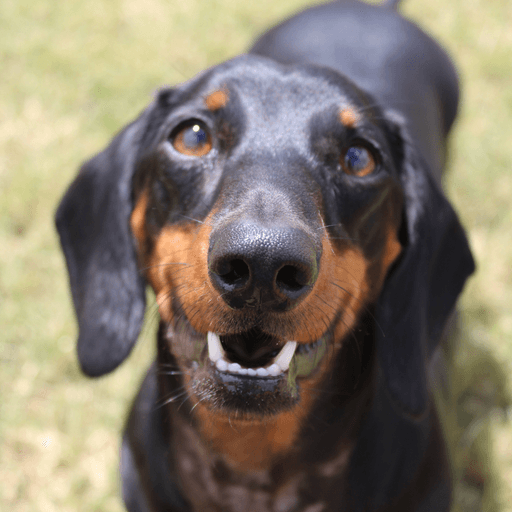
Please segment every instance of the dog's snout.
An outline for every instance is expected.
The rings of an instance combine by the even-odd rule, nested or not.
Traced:
[[[310,292],[318,276],[321,251],[321,246],[308,232],[296,227],[286,227],[270,228],[251,223],[234,222],[213,233],[210,240],[209,271],[211,281],[226,303],[233,308],[255,307],[266,310],[285,310],[293,308]]]

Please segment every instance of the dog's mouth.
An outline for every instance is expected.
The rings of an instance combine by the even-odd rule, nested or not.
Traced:
[[[247,377],[270,378],[281,378],[290,373],[295,377],[304,377],[310,375],[317,367],[326,351],[326,340],[322,338],[311,344],[300,344],[295,341],[282,341],[269,335],[258,329],[252,329],[241,334],[219,335],[209,331],[207,337],[208,357],[218,372]]]
[[[317,374],[329,349],[331,334],[327,333],[313,343],[306,344],[298,341],[283,339],[265,332],[257,326],[243,332],[226,334],[211,332],[202,335],[194,331],[190,324],[182,322],[173,328],[169,338],[171,351],[184,372],[185,383],[193,402],[197,401],[209,409],[230,414],[236,412],[237,416],[264,416],[273,415],[293,407],[300,398],[301,383]]]

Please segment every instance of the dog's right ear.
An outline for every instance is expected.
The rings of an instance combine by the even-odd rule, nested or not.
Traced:
[[[141,132],[146,123],[145,114],[118,134],[108,147],[83,165],[77,177],[68,189],[57,210],[56,223],[68,268],[71,290],[79,327],[78,346],[78,356],[83,371],[90,376],[99,376],[113,370],[128,356],[136,341],[142,325],[145,308],[145,282],[138,269],[134,240],[129,225],[129,219],[132,209],[132,185],[137,149],[140,144]]]

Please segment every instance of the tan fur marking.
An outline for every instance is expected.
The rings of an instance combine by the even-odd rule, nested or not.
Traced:
[[[130,222],[131,229],[134,236],[140,246],[144,241],[146,236],[145,227],[145,218],[147,206],[148,199],[146,191],[143,191],[139,198],[131,215]]]
[[[171,290],[178,296],[186,294],[186,301],[181,302],[187,316],[191,315],[190,308],[201,309],[207,307],[208,301],[201,300],[207,295],[211,295],[207,270],[208,235],[210,230],[205,229],[201,230],[194,225],[187,225],[181,226],[167,226],[163,228],[156,242],[148,274],[148,279],[156,292],[159,309],[162,318],[167,321],[172,317],[171,302],[168,298]],[[202,311],[206,317],[208,311]]]
[[[326,235],[323,240],[323,252],[319,275],[313,289],[307,298],[289,314],[295,318],[294,323],[296,327],[288,338],[305,343],[311,343],[319,339],[333,322],[338,313],[342,313],[341,319],[347,333],[353,327],[359,315],[359,311],[364,307],[368,288],[366,279],[368,264],[361,251],[355,247],[335,248]]]
[[[391,227],[388,227],[388,233],[386,241],[386,245],[383,256],[382,261],[382,272],[385,277],[389,268],[393,262],[397,259],[400,254],[402,250],[402,246],[398,240],[396,230]]]
[[[273,461],[280,455],[291,452],[304,420],[309,414],[319,388],[320,382],[330,357],[326,357],[321,364],[321,368],[313,378],[301,381],[301,398],[299,404],[290,410],[269,418],[249,420],[241,420],[221,414],[217,414],[199,402],[194,410],[197,414],[201,436],[214,452],[221,455],[232,467],[242,471],[258,471],[268,469]]]
[[[373,277],[371,285],[373,290],[372,294],[376,298],[380,293],[386,277],[391,266],[396,260],[402,252],[402,246],[398,238],[399,227],[401,220],[400,209],[401,211],[401,201],[392,195],[388,199],[384,210],[382,214],[382,225],[381,230],[384,234],[383,246],[378,261],[374,262],[371,272]]]
[[[339,117],[340,120],[343,125],[348,128],[354,128],[357,124],[359,120],[359,114],[350,107],[345,107],[340,110]]]
[[[209,94],[205,99],[205,104],[207,108],[211,111],[215,111],[221,108],[225,107],[229,100],[228,90],[224,89],[220,89],[222,90],[217,90]]]
[[[146,277],[156,293],[156,298],[161,318],[170,323],[173,317],[171,291],[179,295],[187,295],[187,301],[184,305],[186,311],[197,304],[201,307],[207,307],[210,303],[213,292],[207,274],[207,257],[209,238],[210,225],[206,222],[198,226],[198,223],[164,227],[155,242],[152,254],[148,255],[141,264],[147,268]],[[136,204],[131,216],[131,227],[140,249],[144,243],[145,235],[145,217],[148,199],[147,192],[143,192]],[[203,300],[207,294],[207,301]]]

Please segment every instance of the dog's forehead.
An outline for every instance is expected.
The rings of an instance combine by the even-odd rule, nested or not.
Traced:
[[[343,109],[350,108],[356,110],[367,109],[369,97],[347,78],[333,70],[312,64],[284,65],[270,59],[253,55],[242,55],[208,70],[181,86],[181,92],[191,99],[206,98],[217,91],[225,91],[227,103],[235,96],[245,113],[255,118],[262,117],[268,122],[274,119],[295,117],[295,121],[308,117],[314,112],[320,112],[335,108]]]
[[[180,96],[185,102],[180,105],[192,104],[200,108],[205,106],[209,109],[228,113],[243,121],[246,140],[250,140],[253,150],[260,144],[266,147],[283,147],[291,142],[301,148],[307,147],[313,120],[322,119],[324,126],[341,123],[353,127],[357,121],[360,127],[365,124],[371,124],[372,100],[349,80],[335,71],[310,64],[284,65],[267,58],[251,55],[243,55],[212,68],[181,87]]]
[[[290,102],[296,107],[304,109],[314,108],[320,110],[335,103],[344,104],[360,105],[364,95],[355,85],[342,75],[330,69],[310,64],[285,65],[267,58],[251,55],[245,55],[224,63],[219,73],[214,73],[209,87],[222,86],[223,82],[237,90],[242,95],[247,95],[252,99],[256,96],[268,105],[268,109],[276,109],[283,110],[288,107]]]

